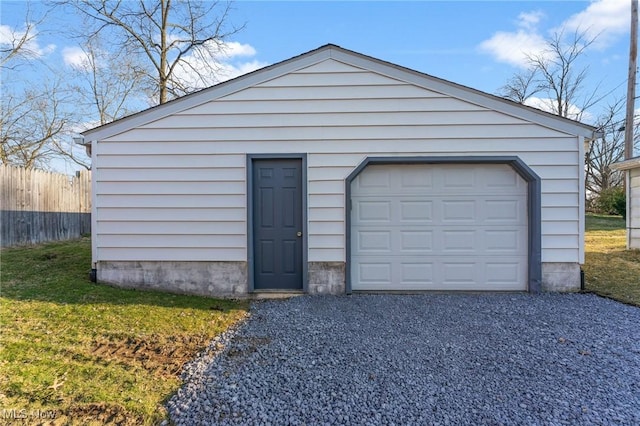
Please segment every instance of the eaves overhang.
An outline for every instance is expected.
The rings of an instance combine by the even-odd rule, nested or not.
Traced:
[[[635,157],[630,159],[615,163],[610,165],[611,168],[615,170],[622,171],[634,169],[640,167],[640,157]]]

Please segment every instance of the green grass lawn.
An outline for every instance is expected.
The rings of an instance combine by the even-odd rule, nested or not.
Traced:
[[[181,384],[178,375],[183,365],[205,347],[210,339],[245,316],[248,303],[120,289],[89,283],[88,276],[90,265],[90,240],[86,238],[78,241],[62,242],[0,251],[0,409],[44,413],[50,410],[56,417],[55,424],[153,424],[165,417],[164,402]],[[586,262],[584,266],[587,290],[628,303],[640,306],[640,251],[625,251],[624,221],[619,217],[588,215],[586,221]]]
[[[21,411],[50,410],[56,417],[56,424],[153,424],[166,416],[163,403],[181,384],[178,376],[183,364],[205,348],[211,338],[244,317],[248,303],[114,288],[89,282],[88,275],[91,265],[90,240],[86,238],[79,241],[59,242],[25,248],[3,249],[0,254],[0,409]]]
[[[613,216],[593,215],[589,214],[586,218],[585,251],[585,284],[586,290],[627,303],[640,306],[640,250],[626,250],[626,239],[625,222],[621,217]]]

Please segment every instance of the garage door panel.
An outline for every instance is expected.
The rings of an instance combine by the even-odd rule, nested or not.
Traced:
[[[391,170],[377,169],[372,171],[369,173],[363,174],[358,177],[355,182],[358,192],[362,194],[372,193],[391,188]]]
[[[353,182],[354,193],[361,195],[371,194],[375,195],[385,190],[396,195],[422,193],[427,188],[432,195],[440,195],[464,193],[468,194],[471,189],[489,194],[507,195],[522,194],[526,192],[526,182],[517,175],[509,165],[494,165],[487,169],[466,165],[455,166],[449,165],[446,170],[437,170],[440,166],[432,164],[431,169],[420,165],[394,166],[406,169],[401,173],[397,173],[393,170],[379,168],[359,175]]]
[[[365,224],[369,222],[383,222],[387,223],[391,221],[391,201],[370,201],[364,200],[356,203],[356,215],[359,222]]]
[[[511,262],[487,262],[485,265],[485,275],[490,278],[492,283],[501,283],[506,285],[519,283],[523,278],[521,262],[517,261]]]
[[[442,283],[445,287],[454,286],[460,284],[471,284],[476,283],[478,266],[476,262],[450,261],[444,261],[442,264]]]
[[[522,252],[527,249],[523,245],[524,241],[521,236],[526,230],[521,228],[515,229],[501,229],[497,230],[495,229],[485,230],[483,233],[484,250],[488,253],[500,254],[507,252]]]
[[[526,267],[519,258],[505,258],[500,261],[492,261],[485,258],[463,257],[450,258],[446,260],[407,256],[400,261],[386,261],[389,257],[369,258],[366,263],[358,259],[353,259],[358,268],[353,275],[353,279],[360,283],[362,290],[388,290],[392,291],[413,290],[480,290],[488,288],[479,288],[478,283],[482,282],[492,290],[525,290],[523,283],[526,278]]]
[[[399,250],[404,254],[418,251],[419,252],[433,252],[433,241],[434,239],[432,230],[424,229],[412,229],[410,230],[402,230],[398,231],[400,242]]]
[[[374,262],[359,262],[356,270],[358,279],[362,284],[369,287],[382,284],[390,286],[392,282],[392,264],[389,262],[383,262],[379,260]]]
[[[385,230],[369,230],[365,231],[358,231],[356,234],[356,247],[360,253],[381,253],[379,252],[391,253],[392,249],[391,236],[391,231]]]
[[[442,231],[442,244],[439,249],[445,254],[473,253],[477,248],[476,238],[477,230],[445,230]]]
[[[436,177],[435,180],[434,190],[438,193],[443,194],[469,193],[471,191],[479,191],[489,194],[501,194],[505,195],[522,194],[527,184],[513,170],[509,165],[493,165],[488,168],[483,168],[482,166],[464,165],[456,166],[448,165],[442,173],[440,178]]]
[[[443,200],[441,203],[441,210],[442,214],[440,219],[443,224],[449,223],[464,224],[471,224],[475,223],[476,219],[474,219],[478,216],[476,200]]]
[[[507,165],[376,165],[367,167],[352,184],[351,211],[352,219],[351,232],[353,244],[350,258],[352,290],[526,290],[528,268],[527,183]]]
[[[415,289],[420,286],[433,285],[434,277],[434,268],[433,263],[423,261],[419,262],[402,262],[400,265],[400,283],[402,288],[408,288]]]
[[[399,200],[399,207],[396,211],[398,212],[398,222],[401,223],[413,222],[426,223],[432,221],[433,217],[433,202],[429,201],[415,201]]]
[[[521,236],[527,229],[523,226],[507,229],[503,227],[476,227],[472,225],[462,226],[452,229],[442,226],[424,226],[410,227],[406,225],[390,226],[380,224],[368,226],[352,233],[353,246],[360,254],[369,253],[385,253],[399,255],[432,255],[436,250],[439,256],[452,256],[474,254],[482,252],[492,255],[509,255],[526,252],[527,248],[527,240]]]
[[[483,175],[480,180],[483,184],[484,188],[497,190],[503,193],[516,194],[521,194],[526,191],[526,182],[515,173],[514,173],[512,168],[508,166],[502,167],[494,167],[488,168],[483,171]]]
[[[484,203],[484,214],[479,215],[480,218],[484,217],[485,223],[497,223],[503,225],[514,225],[521,224],[526,214],[526,206],[524,200],[486,200]]]
[[[411,168],[405,173],[399,174],[399,185],[395,185],[404,192],[412,193],[418,191],[433,190],[433,175],[432,171],[424,168]]]
[[[362,223],[382,222],[391,224],[406,223],[418,224],[423,223],[445,223],[485,225],[518,225],[526,221],[527,209],[526,197],[522,196],[516,199],[507,197],[493,197],[477,200],[478,195],[465,197],[447,198],[432,196],[427,199],[420,199],[416,196],[400,196],[394,195],[387,195],[388,200],[380,201],[380,196],[352,197],[352,208],[357,219]]]
[[[462,189],[466,190],[473,189],[477,186],[477,182],[475,174],[475,170],[467,167],[449,167],[442,170],[441,173],[442,178],[440,187],[442,192],[446,193],[451,190],[457,190]]]

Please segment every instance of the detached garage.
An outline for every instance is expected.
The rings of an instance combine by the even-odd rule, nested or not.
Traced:
[[[570,291],[580,288],[580,265],[584,259],[584,144],[593,138],[594,128],[332,45],[328,45],[302,55],[83,133],[91,147],[93,166],[93,264],[98,281],[116,285],[213,296],[241,296],[260,291],[297,291],[340,294],[353,291],[465,290],[478,291]]]

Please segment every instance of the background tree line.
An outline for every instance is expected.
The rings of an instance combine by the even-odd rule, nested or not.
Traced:
[[[226,1],[172,0],[48,0],[46,11],[36,16],[29,8],[24,19],[25,27],[10,34],[10,40],[0,48],[0,69],[3,75],[0,118],[0,162],[29,168],[47,169],[55,158],[64,158],[89,169],[90,162],[82,147],[73,144],[72,136],[86,128],[98,126],[154,105],[160,104],[216,83],[220,60],[225,55],[226,41],[243,28],[232,24],[230,19],[231,3]],[[81,18],[82,25],[76,29],[61,29],[76,39],[81,47],[79,58],[70,71],[53,69],[38,58],[33,42],[38,35],[37,28],[49,19],[48,15],[55,8],[60,8]],[[22,74],[37,66],[41,77],[36,81],[23,81]]]
[[[599,213],[624,215],[626,211],[625,196],[623,185],[623,173],[610,169],[612,164],[624,159],[624,93],[602,93],[598,87],[587,87],[588,63],[584,59],[586,50],[596,41],[597,37],[589,38],[586,32],[575,32],[569,35],[560,30],[545,40],[545,47],[540,53],[527,56],[527,68],[515,74],[498,92],[501,96],[519,103],[531,105],[560,116],[592,124],[604,136],[591,142],[585,151],[585,161],[587,209]],[[601,112],[597,117],[587,117],[589,110],[597,106]],[[638,146],[638,122],[630,124],[634,126],[634,146]]]
[[[79,17],[82,24],[72,32],[81,47],[80,60],[74,64],[71,77],[40,63],[44,73],[40,81],[9,85],[3,83],[0,123],[0,162],[32,168],[48,168],[54,158],[63,157],[89,169],[90,163],[82,147],[73,144],[72,136],[85,128],[104,124],[150,106],[163,103],[215,83],[226,41],[243,28],[231,23],[231,3],[222,1],[176,0],[48,0],[48,9],[60,8]],[[585,154],[586,189],[590,209],[612,213],[619,210],[620,198],[625,199],[622,189],[622,174],[611,170],[610,165],[622,159],[624,152],[624,134],[623,93],[602,93],[598,87],[589,87],[587,81],[589,69],[585,51],[597,40],[581,32],[566,34],[560,30],[548,37],[543,50],[527,57],[527,68],[513,75],[499,91],[498,95],[517,102],[539,108],[560,116],[593,124],[605,136],[591,143]],[[18,81],[23,70],[32,67],[37,54],[31,50],[31,42],[37,35],[36,28],[48,19],[46,11],[38,16],[27,11],[24,28],[12,35],[11,43],[0,50],[0,67],[6,81]],[[595,117],[589,112],[596,109],[603,112]],[[184,60],[188,56],[197,60]]]

